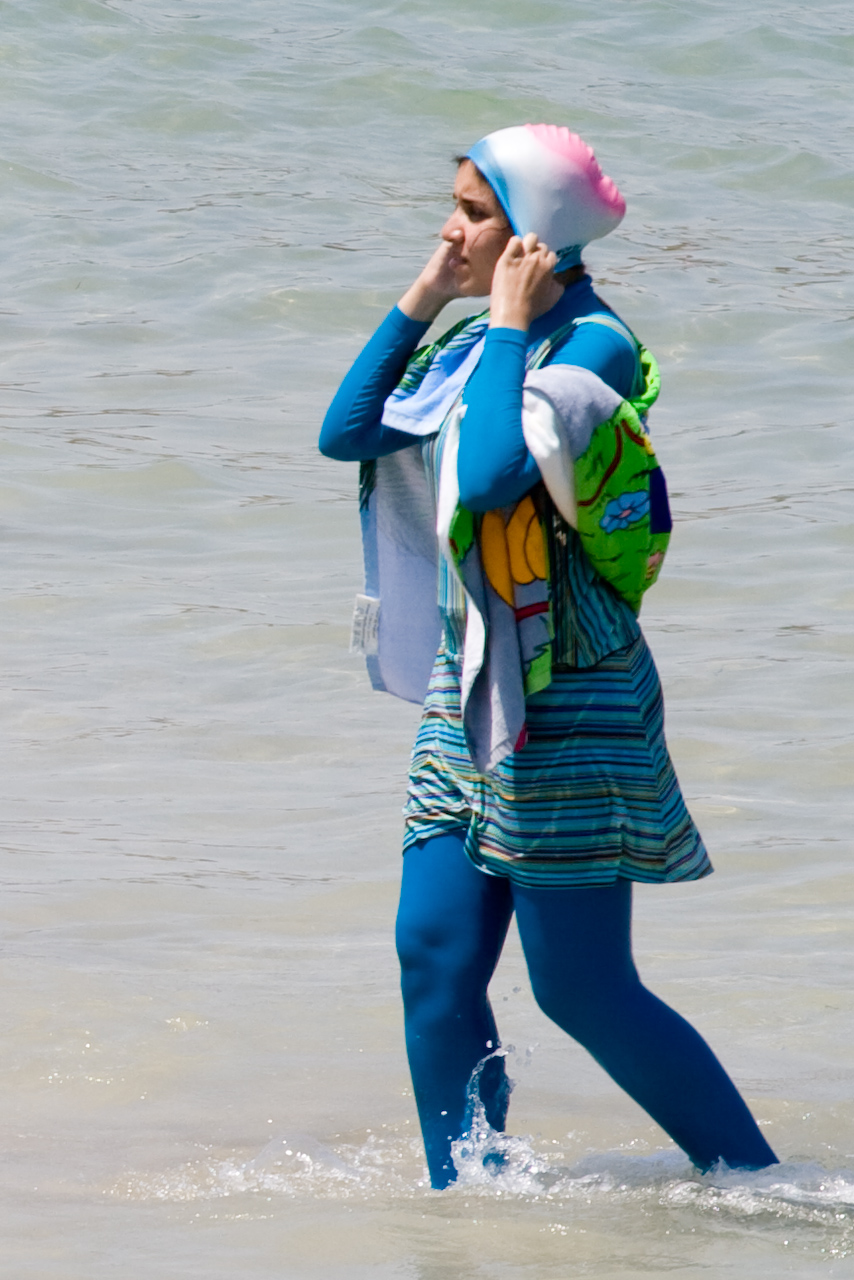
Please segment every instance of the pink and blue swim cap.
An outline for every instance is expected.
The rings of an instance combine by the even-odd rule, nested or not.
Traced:
[[[591,148],[566,127],[540,124],[499,129],[480,140],[466,153],[493,189],[517,236],[533,232],[558,255],[558,272],[580,263],[583,246],[606,235],[619,224],[625,213],[625,202],[614,182],[601,171]]]

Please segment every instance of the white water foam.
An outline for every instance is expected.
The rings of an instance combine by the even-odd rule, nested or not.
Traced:
[[[197,1158],[175,1169],[155,1174],[128,1174],[110,1189],[109,1194],[120,1198],[182,1202],[257,1195],[328,1200],[350,1198],[371,1199],[381,1195],[410,1193],[426,1185],[425,1181],[407,1179],[400,1171],[417,1160],[421,1148],[414,1140],[388,1141],[371,1134],[361,1145],[342,1144],[338,1150],[305,1133],[295,1133],[275,1138],[250,1160]]]
[[[471,1133],[453,1147],[460,1179],[444,1192],[431,1191],[421,1169],[420,1144],[401,1135],[370,1136],[361,1144],[331,1146],[307,1135],[276,1138],[250,1160],[201,1158],[161,1174],[127,1175],[107,1193],[119,1199],[181,1203],[241,1199],[377,1202],[472,1198],[502,1203],[537,1204],[571,1215],[597,1202],[616,1211],[632,1206],[680,1219],[688,1218],[731,1227],[762,1219],[767,1228],[780,1228],[785,1235],[806,1229],[825,1255],[839,1258],[854,1255],[854,1170],[828,1170],[813,1162],[790,1162],[752,1173],[720,1167],[701,1176],[677,1150],[640,1155],[621,1150],[592,1154],[566,1165],[564,1152],[537,1148],[532,1138],[502,1134],[491,1130],[480,1115]]]
[[[786,1162],[758,1171],[732,1170],[722,1162],[704,1175],[694,1168],[682,1153],[674,1150],[641,1155],[619,1150],[589,1155],[567,1166],[561,1163],[561,1152],[536,1149],[532,1139],[495,1132],[487,1123],[481,1104],[475,1108],[471,1132],[453,1145],[454,1160],[459,1174],[456,1190],[471,1194],[550,1202],[569,1207],[574,1203],[591,1204],[597,1197],[621,1206],[628,1202],[674,1211],[687,1209],[733,1223],[743,1220],[764,1218],[768,1224],[832,1229],[825,1253],[839,1258],[854,1253],[854,1170],[844,1169],[829,1171],[816,1162]]]
[[[419,1139],[390,1128],[382,1134],[370,1133],[360,1142],[324,1142],[310,1134],[294,1132],[275,1138],[250,1159],[202,1157],[158,1174],[129,1174],[108,1190],[110,1196],[135,1201],[208,1202],[226,1199],[374,1203],[440,1199],[459,1204],[475,1197],[484,1202],[546,1207],[570,1218],[548,1224],[550,1232],[565,1233],[578,1213],[600,1204],[607,1210],[658,1212],[684,1225],[685,1220],[733,1228],[759,1220],[787,1245],[794,1232],[813,1244],[826,1257],[840,1258],[854,1255],[854,1169],[826,1170],[819,1163],[791,1161],[758,1171],[732,1170],[721,1164],[705,1175],[696,1170],[682,1153],[671,1149],[643,1155],[627,1150],[589,1153],[576,1160],[560,1144],[497,1132],[488,1125],[481,1102],[473,1104],[471,1130],[452,1146],[458,1181],[443,1192],[430,1191]],[[472,1077],[470,1092],[474,1093],[485,1058]],[[512,1046],[489,1056],[507,1056]]]
[[[588,1154],[567,1164],[568,1153],[558,1145],[496,1131],[488,1123],[479,1092],[479,1078],[490,1059],[511,1057],[518,1068],[531,1064],[534,1045],[518,1056],[513,1045],[505,1045],[487,1056],[476,1066],[468,1086],[470,1130],[451,1146],[459,1180],[441,1193],[430,1190],[419,1139],[389,1129],[382,1135],[371,1133],[360,1143],[329,1144],[307,1133],[294,1131],[274,1139],[250,1160],[200,1158],[172,1171],[151,1175],[129,1175],[109,1191],[120,1198],[174,1202],[209,1201],[232,1197],[371,1201],[443,1196],[546,1204],[565,1209],[597,1203],[657,1209],[677,1215],[688,1211],[707,1221],[737,1223],[761,1218],[771,1227],[824,1229],[826,1256],[843,1257],[854,1253],[854,1170],[827,1170],[817,1163],[790,1161],[759,1171],[731,1170],[723,1162],[702,1175],[680,1150],[644,1154],[623,1150]],[[507,1077],[508,1093],[515,1083]]]

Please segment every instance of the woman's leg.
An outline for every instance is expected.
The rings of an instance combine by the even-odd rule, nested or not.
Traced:
[[[687,1022],[641,985],[631,954],[631,883],[621,880],[606,888],[541,890],[513,887],[517,921],[535,996],[543,1011],[570,1035],[580,1042],[628,1094],[635,1099],[703,1171],[722,1158],[730,1167],[761,1168],[777,1160],[731,1080],[703,1039]]]
[[[441,1189],[456,1178],[450,1152],[451,1143],[467,1129],[467,1087],[478,1063],[498,1047],[497,1031],[486,990],[499,958],[514,907],[508,881],[479,872],[464,854],[465,832],[461,830],[411,846],[405,853],[396,935],[401,966],[407,1050],[432,1185]],[[509,1093],[502,1058],[488,1061],[479,1080],[479,1093],[492,1128],[503,1130]]]

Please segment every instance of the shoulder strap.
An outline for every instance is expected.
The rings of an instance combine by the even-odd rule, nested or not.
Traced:
[[[649,355],[629,327],[610,312],[600,312],[578,318],[559,328],[546,338],[528,357],[527,370],[539,369],[579,325],[591,323],[601,325],[610,329],[629,343],[636,358],[634,382],[628,399],[634,403],[636,399],[644,398],[648,392],[648,372],[644,357]],[[655,392],[649,399],[649,404],[655,399],[658,389],[657,384]]]
[[[581,317],[575,322],[579,325],[589,323],[599,324],[610,329],[629,343],[635,356],[635,371],[631,391],[628,398],[632,401],[637,397],[642,396],[646,388],[646,381],[645,370],[643,366],[643,349],[642,345],[627,325],[614,315],[607,312],[601,312]]]
[[[526,364],[526,371],[530,372],[541,367],[562,342],[574,331],[577,321],[571,321],[556,330],[545,338],[538,346],[528,353]]]
[[[601,312],[577,318],[575,322],[577,326],[588,323],[598,324],[609,328],[619,335],[625,338],[635,352],[637,351],[639,344],[634,334],[624,323],[611,313]]]

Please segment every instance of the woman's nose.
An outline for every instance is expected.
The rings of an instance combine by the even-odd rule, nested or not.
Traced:
[[[460,224],[456,211],[448,218],[441,231],[441,238],[450,243],[461,243],[464,238],[464,232]]]

